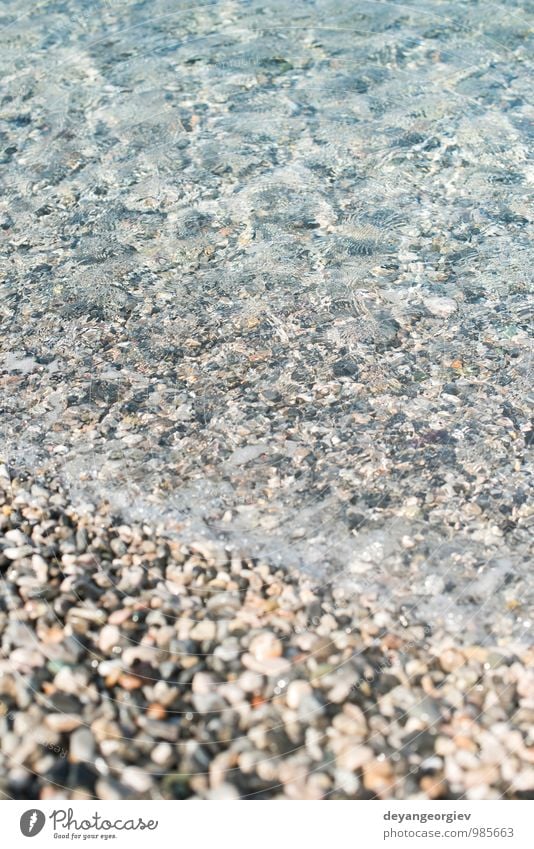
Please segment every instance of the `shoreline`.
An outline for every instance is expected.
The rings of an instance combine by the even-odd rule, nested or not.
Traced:
[[[524,646],[462,645],[418,623],[402,624],[398,613],[338,585],[317,586],[312,577],[238,557],[218,558],[209,542],[188,545],[157,535],[149,525],[125,525],[102,506],[83,516],[77,515],[57,482],[0,478],[3,553],[0,558],[5,594],[1,618],[2,652],[0,686],[4,798],[113,799],[143,798],[434,799],[532,798],[534,771],[528,733],[532,725],[532,647]]]

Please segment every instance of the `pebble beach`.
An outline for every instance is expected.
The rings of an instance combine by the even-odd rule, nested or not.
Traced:
[[[218,2],[192,7],[179,2],[24,2],[4,4],[0,17],[0,258],[0,794],[6,799],[526,799],[534,796],[534,620],[532,474],[532,20],[526,4],[447,2]]]
[[[518,643],[465,645],[415,619],[403,620],[395,609],[379,606],[375,597],[338,580],[323,585],[268,564],[233,556],[204,541],[188,546],[160,534],[152,525],[125,525],[108,510],[75,513],[61,487],[2,477],[2,531],[7,544],[0,561],[4,575],[0,675],[3,773],[0,788],[6,797],[54,799],[240,799],[356,799],[531,798],[534,770],[532,731],[533,648]]]

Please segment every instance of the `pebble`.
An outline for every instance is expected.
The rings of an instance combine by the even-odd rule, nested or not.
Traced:
[[[83,727],[79,727],[72,732],[69,743],[69,760],[74,763],[87,762],[92,763],[95,756],[95,740],[89,728]]]
[[[440,654],[440,665],[445,672],[452,672],[459,669],[464,665],[465,661],[463,654],[455,649],[447,649]]]
[[[391,765],[388,761],[375,759],[364,764],[363,769],[363,783],[365,788],[371,791],[381,798],[390,798],[393,794],[393,785],[395,780],[393,770]]]
[[[102,610],[91,608],[85,608],[77,607],[69,609],[68,618],[72,619],[84,621],[97,625],[103,625],[106,621],[106,612]]]
[[[217,679],[211,674],[203,672],[198,672],[194,677],[192,683],[192,693],[198,695],[206,695],[214,692],[217,684]]]
[[[19,560],[32,554],[33,550],[32,546],[28,545],[22,545],[17,547],[7,547],[2,550],[2,554],[7,558],[14,561]]]
[[[105,654],[109,654],[112,650],[120,642],[120,631],[118,626],[106,624],[100,631],[98,639],[98,648]]]
[[[288,659],[280,658],[267,658],[262,660],[258,660],[249,653],[245,653],[242,657],[242,664],[251,670],[270,677],[278,676],[282,675],[289,670],[291,665]]]
[[[136,793],[145,794],[150,790],[152,783],[151,776],[139,768],[132,766],[126,766],[122,772],[121,779],[125,785],[133,789]]]
[[[424,304],[431,314],[437,317],[443,318],[447,318],[455,312],[458,307],[457,303],[454,299],[450,298],[435,296],[424,298]]]
[[[342,769],[353,772],[361,768],[367,763],[373,759],[374,755],[373,751],[370,747],[362,745],[349,739],[343,741],[341,750],[336,755],[336,763]]]
[[[15,593],[12,607],[0,612],[0,633],[9,658],[0,658],[0,697],[8,707],[0,747],[5,759],[22,756],[30,761],[43,799],[51,772],[65,762],[74,770],[69,799],[97,798],[241,798],[262,789],[268,798],[307,799],[332,798],[404,798],[405,792],[420,798],[494,798],[493,794],[526,794],[532,782],[532,758],[529,745],[532,710],[531,657],[518,646],[511,659],[505,648],[451,641],[436,627],[435,639],[407,615],[374,605],[379,596],[360,588],[342,594],[336,583],[311,590],[309,578],[262,563],[252,565],[209,546],[179,544],[173,557],[150,525],[122,526],[120,556],[126,569],[161,552],[161,563],[146,568],[127,599],[105,580],[96,597],[74,595],[79,569],[93,569],[79,553],[64,562],[65,574],[58,573],[50,535],[32,538],[32,570],[45,572],[48,585],[61,584],[52,627],[46,605],[30,618],[21,596]],[[84,536],[71,531],[78,544],[105,556],[116,529],[101,512],[95,528],[84,518]],[[379,568],[385,540],[371,536],[359,549],[361,558]],[[27,786],[27,774],[8,770],[6,780],[12,796]],[[171,596],[164,587],[165,571],[179,591]],[[55,505],[51,527],[60,527],[61,506]],[[28,573],[18,567],[13,580],[23,582]],[[424,773],[410,783],[415,767]],[[12,542],[26,544],[17,534],[11,534]],[[50,741],[44,753],[38,739]]]
[[[9,530],[4,533],[4,537],[10,542],[12,542],[15,546],[20,547],[30,544],[30,540],[27,535],[23,533],[17,529],[12,529],[14,530]]]
[[[82,724],[81,716],[64,713],[50,713],[45,716],[44,722],[47,727],[54,731],[62,733],[72,731],[77,728]]]
[[[279,658],[282,654],[283,648],[282,642],[269,632],[265,632],[253,638],[249,646],[249,651],[256,660],[261,662],[275,658]]]
[[[303,699],[312,694],[312,689],[309,683],[304,680],[294,680],[289,685],[287,689],[286,696],[287,705],[292,709],[298,709]]]
[[[172,760],[173,754],[173,749],[169,743],[165,742],[160,742],[152,749],[151,756],[151,760],[160,767],[167,767]]]
[[[198,641],[213,641],[216,636],[216,623],[210,620],[203,620],[195,625],[190,632],[191,639]]]

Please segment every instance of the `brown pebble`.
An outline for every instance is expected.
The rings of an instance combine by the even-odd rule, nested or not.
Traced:
[[[456,746],[461,749],[472,752],[477,752],[478,747],[474,741],[470,738],[464,735],[456,735],[453,739]]]
[[[436,776],[427,775],[422,778],[420,782],[420,787],[429,799],[438,799],[445,796],[446,792],[446,784],[443,779]]]
[[[151,719],[159,720],[163,720],[166,716],[166,710],[161,704],[157,703],[151,703],[147,709],[147,716]]]
[[[365,788],[371,791],[381,798],[389,798],[394,788],[394,776],[391,765],[388,761],[373,760],[363,766],[364,775],[363,782]]]
[[[142,680],[138,677],[134,675],[128,673],[124,673],[119,676],[118,682],[120,686],[124,689],[128,691],[140,688],[143,684]]]

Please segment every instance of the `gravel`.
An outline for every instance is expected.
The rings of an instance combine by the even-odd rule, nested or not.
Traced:
[[[4,466],[0,481],[0,563],[4,590],[0,612],[1,651],[0,668],[0,789],[5,797],[41,799],[218,799],[227,798],[290,799],[455,799],[532,798],[534,790],[534,652],[525,643],[473,643],[459,638],[452,642],[445,629],[408,621],[400,609],[385,607],[365,595],[351,577],[318,584],[312,576],[253,560],[205,542],[184,544],[174,532],[143,524],[127,524],[105,504],[86,505],[82,512],[73,507],[59,481],[10,475]],[[5,549],[20,534],[26,541],[20,557],[5,557]],[[46,583],[35,577],[37,572],[46,567]]]

